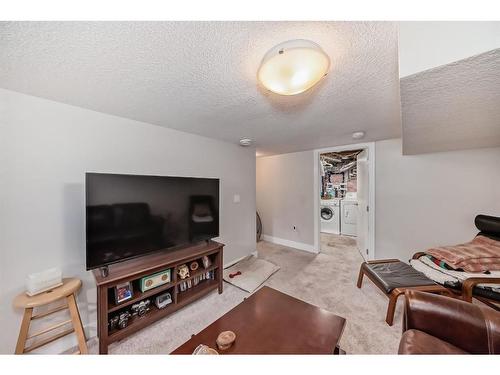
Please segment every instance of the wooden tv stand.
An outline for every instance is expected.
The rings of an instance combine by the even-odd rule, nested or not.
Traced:
[[[223,244],[213,241],[209,241],[176,250],[155,252],[139,258],[109,266],[109,273],[106,277],[102,276],[100,270],[93,270],[97,288],[97,310],[99,349],[99,354],[107,354],[109,344],[123,339],[158,320],[174,312],[217,288],[220,295],[223,290]],[[150,309],[143,317],[133,316],[129,320],[126,328],[109,330],[109,318],[145,299],[151,300]],[[166,269],[171,269],[171,282],[143,292],[139,288],[139,279]],[[204,256],[208,256],[213,263],[206,269],[200,264],[199,270],[191,271],[189,279],[179,280],[177,274],[178,266],[200,259]],[[132,282],[133,288],[133,298],[118,304],[114,303],[114,286],[125,282]],[[185,291],[180,291],[179,284],[182,282],[213,270],[214,278],[201,281],[196,285]],[[154,305],[154,297],[165,292],[171,292],[173,302],[160,310]]]

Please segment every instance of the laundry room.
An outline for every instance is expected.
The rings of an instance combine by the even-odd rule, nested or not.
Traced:
[[[365,250],[368,233],[368,228],[363,223],[368,207],[365,202],[361,206],[359,201],[367,200],[363,197],[368,195],[368,184],[367,149],[355,149],[353,150],[324,152],[319,155],[320,199],[320,239],[322,244],[341,245],[347,249],[359,250],[363,256],[367,255]]]

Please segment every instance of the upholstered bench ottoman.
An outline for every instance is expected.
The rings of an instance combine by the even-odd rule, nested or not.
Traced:
[[[410,289],[433,293],[451,295],[447,289],[428,278],[422,273],[417,271],[409,265],[397,259],[386,259],[366,262],[361,263],[357,284],[357,288],[361,288],[364,274],[389,298],[389,302],[387,310],[386,319],[387,324],[392,326],[394,317],[395,309],[398,297],[407,290]]]

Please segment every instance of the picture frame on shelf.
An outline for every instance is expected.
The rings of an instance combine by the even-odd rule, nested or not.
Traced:
[[[125,282],[120,284],[119,284],[114,287],[115,300],[116,304],[119,304],[124,302],[132,298],[133,296],[133,287],[131,282]]]

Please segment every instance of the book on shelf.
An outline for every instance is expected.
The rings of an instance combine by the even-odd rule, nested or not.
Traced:
[[[211,270],[195,276],[184,281],[180,281],[178,285],[179,285],[179,291],[182,292],[192,288],[193,287],[198,285],[201,281],[208,280],[214,280],[215,278],[215,271]]]

